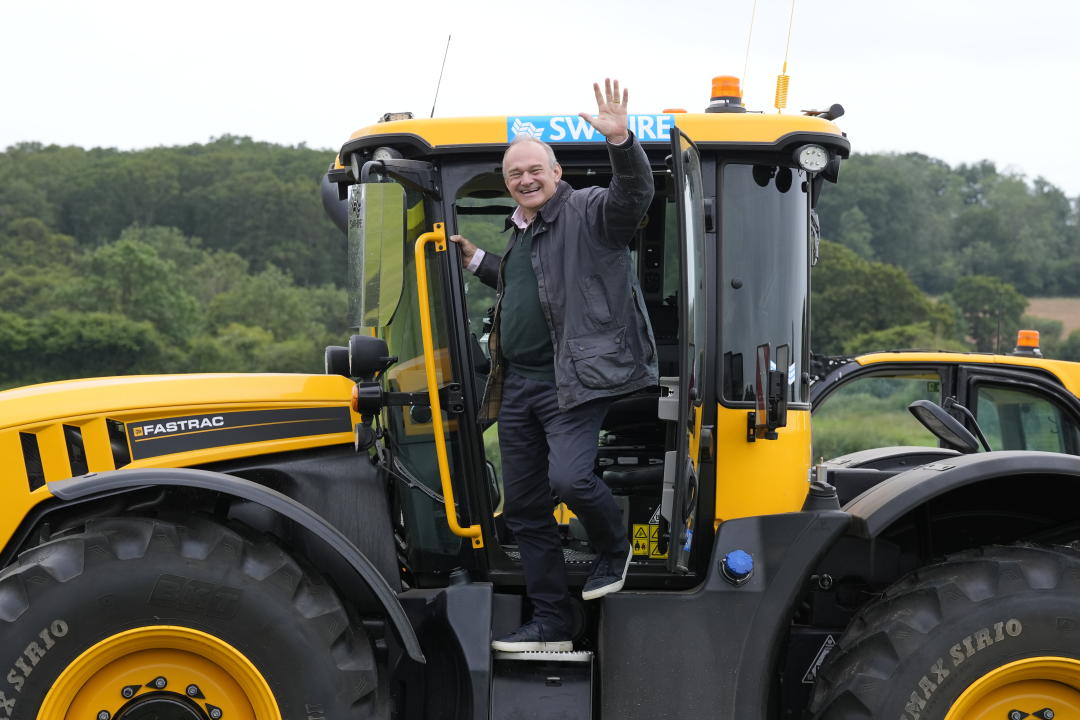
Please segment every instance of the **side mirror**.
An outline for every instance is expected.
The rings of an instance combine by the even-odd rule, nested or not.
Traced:
[[[347,347],[343,346],[326,346],[324,353],[324,370],[325,374],[330,374],[341,375],[345,377],[349,377],[349,351]]]
[[[341,195],[338,185],[330,181],[329,175],[323,174],[320,185],[320,194],[324,210],[327,216],[345,235],[348,231],[348,223],[349,205]]]
[[[366,382],[372,382],[376,375],[380,374],[397,361],[397,357],[389,355],[386,343],[383,339],[371,336],[361,335],[354,335],[350,337],[348,348],[348,375]]]
[[[932,433],[946,444],[955,448],[966,455],[979,451],[979,443],[975,436],[958,421],[938,405],[928,400],[916,400],[909,405],[908,409],[917,420]]]
[[[778,439],[776,429],[787,425],[787,419],[790,354],[789,345],[777,346],[774,361],[770,357],[770,346],[766,343],[756,347],[756,376],[755,397],[756,407],[754,427],[748,430],[753,436],[771,440]]]
[[[943,407],[946,411],[950,411],[954,409],[959,410],[970,422],[975,434],[982,445],[983,449],[989,452],[992,450],[987,439],[982,431],[976,418],[972,412],[966,407],[958,402],[955,397],[947,397],[943,403]]]

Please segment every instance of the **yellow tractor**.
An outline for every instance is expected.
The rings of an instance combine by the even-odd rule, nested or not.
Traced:
[[[805,115],[746,113],[733,83],[721,81],[704,113],[668,111],[631,117],[654,171],[656,196],[629,247],[658,347],[661,385],[617,400],[602,427],[597,468],[619,502],[634,552],[625,590],[576,607],[573,653],[492,653],[491,639],[516,627],[529,613],[516,545],[501,516],[501,462],[491,428],[478,421],[478,404],[490,361],[483,351],[487,297],[446,238],[455,232],[498,252],[509,204],[500,173],[501,155],[514,136],[526,131],[554,145],[566,180],[576,187],[607,183],[611,173],[602,139],[575,115],[419,119],[395,113],[351,136],[326,174],[323,200],[348,236],[352,322],[357,330],[346,346],[326,349],[327,375],[209,375],[115,378],[56,383],[0,392],[0,720],[260,720],[592,718],[1067,718],[1080,714],[1080,559],[1074,550],[1080,459],[1065,453],[981,451],[969,430],[933,402],[912,406],[942,447],[870,449],[858,465],[810,462],[809,268],[817,252],[812,210],[826,183],[836,181],[850,143],[833,121],[841,109]],[[593,554],[575,519],[554,501],[572,585],[584,582]],[[836,490],[856,481],[867,489],[841,507]]]
[[[1038,331],[1020,330],[1017,347],[1011,354],[998,354],[902,350],[866,353],[855,357],[812,357],[811,400],[814,431],[814,457],[841,460],[840,456],[890,445],[942,445],[936,436],[911,418],[906,406],[922,398],[952,409],[955,418],[983,435],[986,446],[995,450],[1035,450],[1080,455],[1080,364],[1044,358],[1038,348]],[[862,491],[856,484],[840,490],[841,503]]]

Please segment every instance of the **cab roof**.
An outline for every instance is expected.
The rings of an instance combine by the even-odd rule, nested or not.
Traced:
[[[1074,395],[1080,396],[1080,363],[1027,356],[980,353],[945,352],[893,351],[883,351],[857,356],[853,361],[863,366],[889,362],[989,364],[1019,366],[1037,368],[1056,376],[1065,388]]]
[[[513,136],[515,122],[524,124],[539,119],[547,119],[567,128],[567,134],[557,142],[560,147],[593,145],[599,138],[585,140],[580,132],[575,135],[570,129],[582,121],[575,112],[564,115],[538,116],[504,116],[404,119],[378,123],[356,130],[340,150],[342,156],[359,149],[400,142],[410,143],[422,151],[459,150],[477,146],[505,146]],[[631,115],[632,128],[636,118],[651,118],[655,121],[674,124],[698,144],[773,145],[785,144],[795,136],[814,135],[816,140],[836,148],[842,156],[847,156],[850,146],[843,132],[831,122],[816,116],[748,113],[667,113]],[[668,143],[667,137],[655,137],[643,132],[636,132],[643,144]],[[553,139],[550,135],[540,137],[549,142]]]

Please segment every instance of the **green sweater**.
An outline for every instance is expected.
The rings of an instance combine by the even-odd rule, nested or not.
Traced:
[[[503,294],[500,311],[499,346],[508,370],[524,377],[540,380],[554,381],[554,355],[549,327],[540,303],[537,280],[531,261],[532,237],[532,224],[524,230],[515,230],[519,237],[505,260]]]

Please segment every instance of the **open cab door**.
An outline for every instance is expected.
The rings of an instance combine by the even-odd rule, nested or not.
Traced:
[[[469,487],[468,468],[484,467],[468,455],[470,447],[480,442],[463,396],[461,362],[460,309],[447,299],[455,295],[447,260],[448,243],[436,169],[430,162],[398,160],[368,163],[348,192],[350,324],[361,329],[361,335],[350,341],[350,355],[376,337],[387,356],[385,370],[358,383],[359,411],[369,429],[364,449],[374,450],[391,486],[391,501],[401,560],[413,577],[429,575],[437,578],[463,564],[462,540],[476,550],[485,547]]]
[[[669,394],[660,401],[660,419],[677,424],[675,449],[666,453],[660,514],[669,529],[668,569],[673,572],[686,574],[694,535],[699,483],[698,474],[706,344],[705,269],[705,221],[703,187],[699,152],[690,139],[677,127],[671,131],[671,168],[678,218],[680,249],[680,282],[678,299],[680,352],[678,377],[660,379]]]

